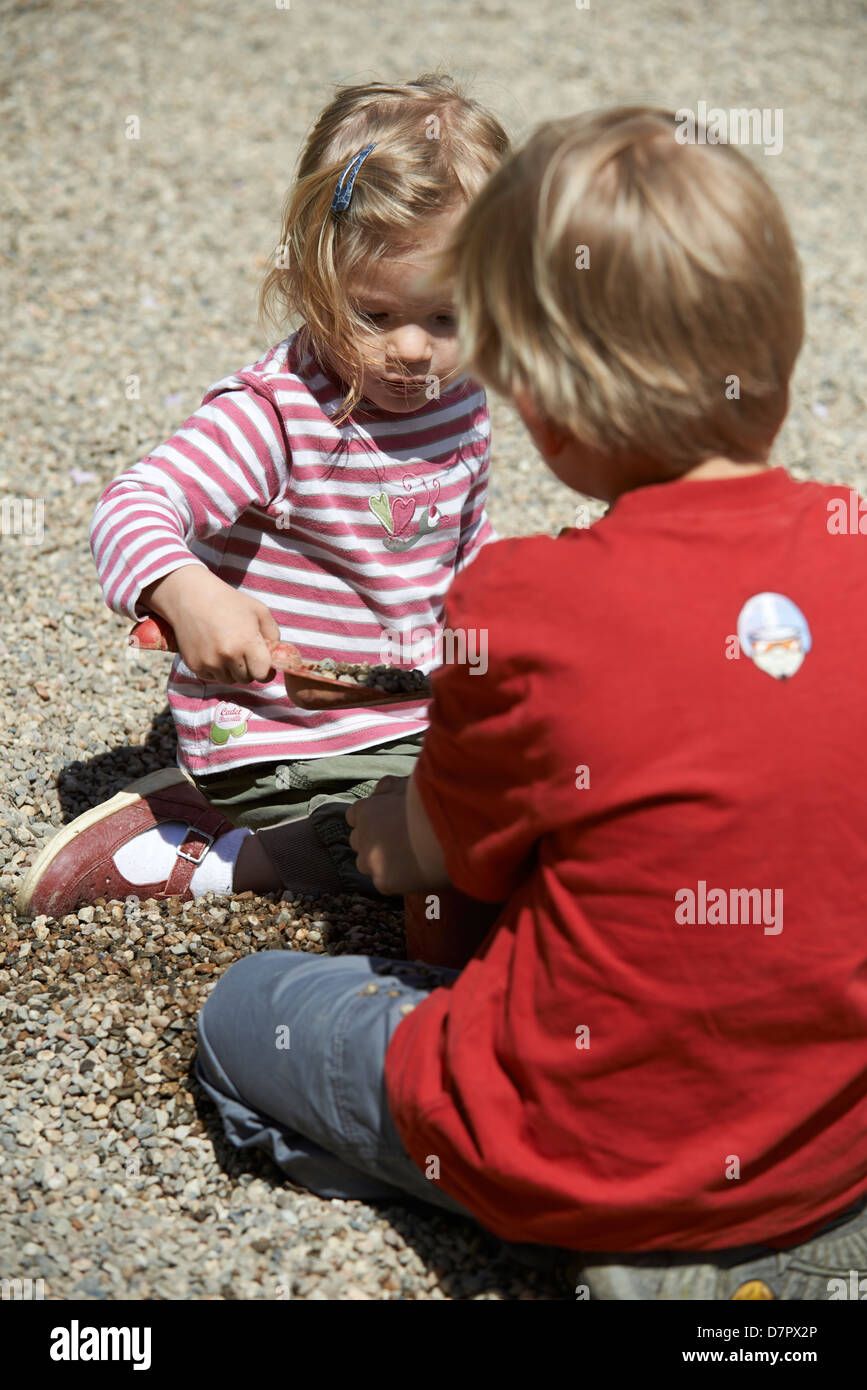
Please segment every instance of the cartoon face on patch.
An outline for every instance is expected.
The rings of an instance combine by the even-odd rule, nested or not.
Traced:
[[[773,592],[764,592],[753,596],[745,603],[739,615],[737,629],[740,647],[744,654],[752,659],[758,668],[778,680],[789,679],[799,670],[812,645],[812,638],[806,618],[794,602],[786,596]]]

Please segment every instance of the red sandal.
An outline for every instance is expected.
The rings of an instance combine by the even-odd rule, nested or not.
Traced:
[[[136,781],[105,802],[81,814],[50,839],[31,866],[15,899],[20,914],[53,916],[56,920],[99,898],[123,900],[128,897],[164,899],[174,895],[189,901],[193,896],[190,885],[193,874],[215,840],[235,826],[211,804],[178,767],[162,769]],[[176,859],[166,881],[132,885],[115,866],[113,855],[124,845],[143,832],[170,821],[186,823],[190,829],[176,851]]]

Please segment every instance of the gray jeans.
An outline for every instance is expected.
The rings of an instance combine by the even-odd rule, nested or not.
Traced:
[[[475,1222],[475,1218],[417,1166],[403,1146],[388,1106],[383,1077],[385,1055],[390,1038],[408,1011],[439,986],[448,987],[457,970],[368,956],[324,957],[279,949],[253,954],[231,965],[210,995],[199,1018],[198,1080],[218,1108],[227,1137],[237,1149],[264,1149],[292,1182],[327,1198],[403,1201],[412,1197]],[[533,1268],[559,1270],[592,1299],[727,1300],[755,1280],[767,1289],[755,1296],[797,1300],[830,1298],[834,1278],[867,1277],[867,1202],[861,1209],[801,1246],[781,1252],[755,1247],[697,1253],[585,1254],[545,1246],[504,1244],[509,1253]]]

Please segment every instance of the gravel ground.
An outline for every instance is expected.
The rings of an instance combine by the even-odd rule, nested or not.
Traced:
[[[441,63],[469,82],[519,139],[537,120],[616,100],[783,108],[784,151],[760,160],[789,208],[806,270],[809,333],[777,457],[797,474],[865,487],[862,184],[866,124],[858,63],[866,8],[855,0],[737,0],[718,8],[639,0],[581,10],[565,0],[376,5],[297,2],[289,9],[216,0],[127,6],[6,1],[0,74],[8,235],[1,254],[6,353],[0,388],[4,605],[0,630],[0,722],[5,772],[0,800],[0,1277],[44,1277],[48,1298],[565,1299],[571,1291],[507,1263],[484,1233],[434,1212],[323,1201],[287,1186],[264,1159],[230,1156],[188,1073],[197,1009],[227,963],[256,948],[403,953],[400,917],[355,899],[206,901],[89,909],[63,920],[16,921],[10,897],[46,835],[133,778],[174,762],[173,732],[163,693],[168,658],[127,653],[126,624],[104,608],[86,538],[94,503],[108,479],[174,432],[212,382],[261,355],[254,300],[300,140],[335,81],[409,77]],[[573,520],[576,498],[544,474],[513,411],[496,403],[492,517],[503,535],[555,530]],[[129,117],[140,118],[140,139],[126,139]]]

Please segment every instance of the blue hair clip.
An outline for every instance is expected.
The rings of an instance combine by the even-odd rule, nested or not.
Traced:
[[[331,208],[332,212],[343,212],[349,207],[356,177],[363,162],[375,147],[375,142],[366,146],[355,155],[344,168],[337,183],[332,201]]]

